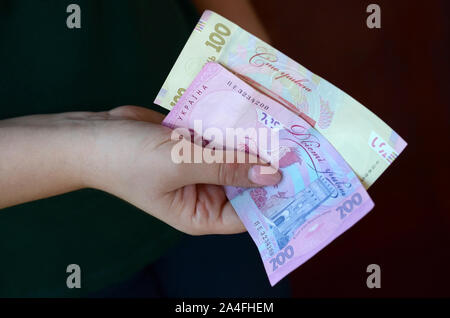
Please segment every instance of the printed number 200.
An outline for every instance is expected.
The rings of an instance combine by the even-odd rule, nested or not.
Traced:
[[[345,218],[347,214],[352,212],[354,207],[360,205],[362,202],[362,196],[358,193],[354,193],[351,198],[345,201],[342,205],[337,207],[336,210],[340,213],[340,217],[341,219]]]
[[[290,245],[280,252],[272,259],[269,262],[273,264],[273,270],[274,272],[277,268],[285,263],[286,259],[291,259],[294,254],[294,250],[292,246]]]

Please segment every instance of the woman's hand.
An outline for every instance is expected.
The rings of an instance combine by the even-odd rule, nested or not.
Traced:
[[[249,187],[277,184],[281,178],[279,171],[273,174],[260,174],[260,165],[227,163],[174,163],[171,156],[173,147],[179,140],[171,140],[172,131],[168,128],[160,125],[163,115],[144,108],[133,106],[123,106],[107,112],[92,113],[86,112],[31,116],[7,120],[0,124],[0,145],[5,142],[1,132],[9,132],[13,138],[16,131],[16,145],[10,144],[9,159],[14,161],[14,154],[20,153],[21,149],[34,142],[35,153],[28,154],[24,162],[23,173],[15,175],[9,171],[6,163],[4,169],[8,184],[0,180],[0,186],[6,186],[10,195],[14,196],[15,191],[24,191],[12,200],[5,199],[8,193],[0,194],[0,206],[15,204],[85,187],[95,188],[108,192],[125,200],[174,227],[189,234],[237,233],[246,230],[225,195],[222,185]],[[20,127],[25,127],[29,133],[20,137]],[[16,187],[26,183],[27,187]]]
[[[89,152],[93,160],[86,160],[93,163],[88,169],[86,185],[106,191],[125,200],[178,229],[189,234],[234,233],[241,232],[245,229],[225,195],[222,185],[230,185],[248,187],[275,184],[281,180],[280,174],[259,174],[259,165],[252,169],[252,164],[200,163],[187,163],[175,164],[171,158],[172,149],[179,140],[171,140],[171,130],[156,123],[162,121],[162,115],[140,107],[127,106],[117,108],[105,114],[107,119],[96,123],[93,146]]]

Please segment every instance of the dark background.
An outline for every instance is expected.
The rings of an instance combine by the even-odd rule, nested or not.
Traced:
[[[369,190],[376,207],[356,225],[343,234],[289,276],[296,297],[450,297],[450,270],[449,244],[450,222],[448,185],[449,175],[449,74],[450,40],[449,32],[450,0],[415,1],[411,0],[382,1],[340,0],[252,0],[276,48],[345,91],[374,112],[408,142],[408,146],[381,178]],[[62,112],[61,106],[74,102],[84,106],[88,100],[98,106],[87,108],[94,111],[120,104],[151,105],[156,92],[148,92],[148,87],[158,89],[185,41],[181,35],[175,46],[165,25],[164,32],[149,32],[143,43],[148,43],[148,50],[141,50],[135,38],[124,36],[138,24],[123,20],[126,16],[112,6],[99,23],[99,32],[105,36],[105,42],[96,43],[93,47],[114,48],[115,54],[104,58],[101,50],[91,50],[89,45],[96,37],[88,37],[84,27],[77,33],[67,33],[66,29],[52,26],[65,24],[46,10],[63,12],[69,0],[59,2],[52,9],[52,1],[45,1],[46,6],[38,6],[33,1],[28,2],[41,9],[30,12],[30,27],[23,21],[17,24],[25,34],[32,33],[30,44],[36,46],[30,55],[26,50],[4,51],[4,61],[23,59],[26,77],[17,76],[17,105],[34,98],[47,107],[33,112]],[[44,243],[27,256],[30,260],[39,253],[43,264],[66,241],[51,240],[66,229],[83,228],[83,239],[90,242],[88,232],[96,239],[112,240],[109,232],[117,226],[123,252],[129,245],[123,242],[125,224],[120,213],[113,218],[102,200],[97,205],[74,195],[72,211],[54,218],[50,207],[58,208],[67,195],[40,206],[45,214],[9,223],[10,231],[4,231],[0,244],[10,245],[10,255],[20,255],[32,236],[22,236],[11,224],[25,225],[41,233],[43,224],[53,225],[49,220],[66,225],[39,237]],[[36,278],[35,283],[54,276],[65,290],[65,271],[52,273],[60,265],[68,262],[60,256],[58,261],[43,270],[29,270],[29,262],[19,262],[15,269],[24,277],[25,287],[29,284],[28,278]],[[69,83],[40,74],[32,65],[47,52],[49,47],[58,47],[54,54],[65,52],[47,64],[61,66],[53,73],[67,73]],[[83,262],[103,268],[102,257],[96,258],[100,246],[112,246],[97,240],[97,245],[89,244],[87,252],[75,237],[69,247],[81,246],[78,250]],[[155,72],[153,63],[139,64],[150,50],[150,38],[161,47],[174,47],[167,51],[167,61],[159,63]],[[366,25],[367,7],[371,2],[381,6],[381,29],[369,29]],[[381,268],[381,289],[367,289],[366,283],[368,264],[379,264]],[[82,209],[88,215],[88,206],[96,212],[96,222],[74,217]],[[4,118],[16,116],[15,111],[32,112],[29,108],[3,107]],[[239,265],[251,268],[257,263],[262,266],[252,241],[248,236],[246,242],[252,247],[254,263]],[[193,284],[200,290],[211,278],[192,275]],[[24,83],[32,83],[45,77],[46,89],[42,91]],[[242,244],[234,235],[221,240],[222,244]],[[49,34],[56,34],[54,46],[50,35],[41,39],[38,35],[43,29]],[[246,277],[241,283],[256,288],[257,284]],[[85,58],[89,63],[65,63],[68,58],[72,61]],[[104,68],[94,68],[89,79],[84,75],[97,63]],[[46,14],[50,17],[32,27],[33,22]],[[150,77],[145,71],[149,68],[162,79]],[[121,205],[116,205],[123,215],[130,213]],[[106,229],[102,236],[98,235],[99,223]],[[166,4],[165,0],[148,0],[152,3]],[[141,233],[147,233],[146,223],[142,222]],[[72,40],[80,50],[71,50]],[[107,250],[106,255],[124,255]],[[118,257],[121,262],[130,263],[129,259]],[[20,292],[20,284],[15,284],[16,294]],[[0,257],[0,266],[9,259]],[[110,73],[109,64],[118,66]],[[17,28],[13,37],[21,38]],[[8,13],[4,4],[0,13]],[[20,248],[13,248],[12,241],[16,242]],[[107,212],[109,224],[104,227]],[[92,15],[87,25],[95,22]],[[0,76],[1,80],[11,80],[6,76]],[[3,277],[12,275],[3,270]],[[207,248],[197,248],[198,254]],[[87,199],[95,196],[86,192]],[[2,69],[0,75],[9,74]],[[206,266],[213,266],[213,259]],[[0,3],[16,3],[12,0]],[[80,71],[76,65],[84,65]],[[120,262],[113,258],[110,263]],[[86,8],[87,1],[80,6]],[[175,259],[181,255],[173,253]],[[158,85],[151,85],[154,79]],[[86,95],[80,94],[79,87]]]
[[[274,46],[309,69],[342,89],[375,113],[407,141],[408,146],[381,178],[368,191],[377,206],[355,226],[290,275],[296,297],[328,296],[333,297],[389,297],[450,296],[450,279],[449,234],[450,230],[449,199],[449,130],[449,23],[450,1],[324,1],[272,1],[260,0],[253,3],[271,38]],[[366,8],[371,2],[381,6],[381,29],[369,29],[366,25]],[[367,266],[373,263],[381,265],[381,289],[366,288]]]

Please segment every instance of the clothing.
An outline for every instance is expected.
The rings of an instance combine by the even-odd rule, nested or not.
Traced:
[[[169,1],[63,0],[0,0],[0,119],[33,114],[43,114],[73,111],[103,111],[124,104],[138,105],[164,111],[152,102],[199,17],[188,2],[173,0]],[[0,296],[17,297],[29,296],[36,297],[69,296],[73,297],[85,295],[122,281],[158,258],[181,237],[181,233],[125,202],[101,191],[87,189],[0,210]],[[68,289],[66,284],[68,264],[78,264],[81,269],[81,289]],[[72,3],[78,4],[81,10],[81,29],[71,29],[66,26],[67,8]]]
[[[88,295],[93,298],[130,297],[142,298],[147,297],[196,298],[212,297],[233,298],[263,297],[268,298],[291,297],[291,286],[287,276],[273,287],[271,287],[258,251],[256,247],[248,233],[234,235],[185,236],[182,241],[171,249],[160,259],[141,270],[129,280]]]

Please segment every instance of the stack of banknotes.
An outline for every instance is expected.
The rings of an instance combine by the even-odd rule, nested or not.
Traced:
[[[258,188],[225,187],[227,196],[258,248],[271,284],[275,284],[318,252],[359,220],[373,208],[374,204],[366,191],[402,151],[407,143],[377,116],[344,92],[269,45],[213,11],[205,11],[199,21],[158,94],[155,103],[171,111],[162,123],[172,128],[185,128],[201,135],[208,127],[221,131],[225,137],[229,128],[256,129],[258,136],[246,136],[245,143],[237,141],[233,148],[254,153],[268,162],[275,163],[284,176],[278,185]],[[230,147],[222,139],[214,138],[207,146]]]

